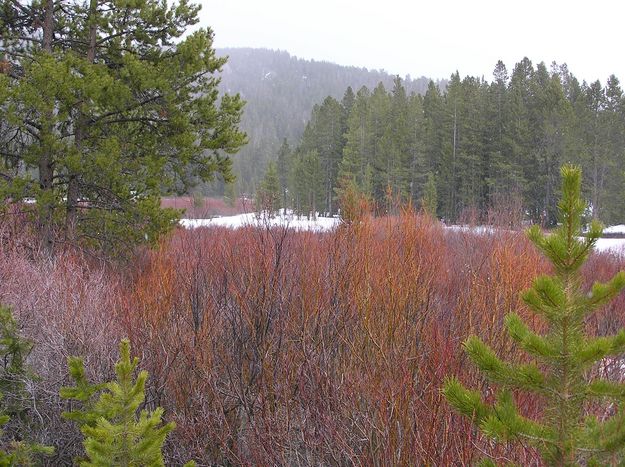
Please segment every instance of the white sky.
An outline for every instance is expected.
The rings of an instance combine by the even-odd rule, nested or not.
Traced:
[[[604,84],[609,74],[616,74],[621,81],[625,81],[625,3],[621,0],[450,0],[439,1],[399,0],[393,1],[353,0],[198,0],[203,6],[201,13],[202,26],[209,26],[215,31],[215,47],[261,47],[284,50],[301,58],[330,61],[334,63],[386,70],[392,74],[448,78],[456,69],[463,75],[483,76],[490,81],[497,59],[503,60],[510,74],[515,63],[527,55],[535,65],[542,60],[549,66],[552,61],[567,63],[571,72],[580,80],[593,81],[599,78]]]

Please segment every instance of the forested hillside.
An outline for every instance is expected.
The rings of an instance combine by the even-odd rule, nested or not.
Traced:
[[[241,126],[249,135],[249,143],[233,158],[235,171],[238,177],[237,187],[241,193],[253,193],[268,161],[275,158],[283,137],[292,142],[300,138],[308,120],[314,104],[321,101],[327,95],[340,99],[348,85],[357,90],[363,85],[373,89],[380,81],[387,86],[392,86],[393,76],[385,71],[368,70],[363,68],[341,66],[327,62],[299,59],[283,51],[246,48],[217,49],[217,55],[230,57],[222,72],[221,90],[230,94],[239,93],[247,102]],[[405,78],[404,85],[409,92],[425,93],[429,79],[422,77],[417,79]]]
[[[346,91],[341,101],[330,95],[316,105],[302,138],[292,151],[285,146],[277,167],[284,191],[290,193],[284,200],[303,213],[314,210],[330,213],[337,212],[340,192],[349,186],[374,202],[379,212],[388,212],[391,207],[410,202],[419,207],[425,199],[432,203],[439,217],[455,221],[468,209],[483,213],[495,204],[503,202],[522,205],[526,217],[546,225],[555,224],[558,174],[559,168],[565,162],[580,164],[585,174],[584,194],[590,201],[590,214],[610,224],[625,221],[624,184],[625,102],[619,81],[613,74],[604,82],[580,83],[565,65],[553,65],[548,69],[543,62],[535,66],[527,57],[513,66],[511,74],[500,60],[495,67],[492,80],[453,74],[444,90],[431,82],[423,96],[397,77],[389,87],[384,83]]]

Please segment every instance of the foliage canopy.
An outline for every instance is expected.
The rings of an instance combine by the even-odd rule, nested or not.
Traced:
[[[21,203],[31,200],[46,247],[52,251],[57,242],[84,242],[98,246],[124,245],[155,240],[159,234],[171,228],[179,215],[175,210],[160,210],[160,195],[164,192],[182,190],[198,181],[209,180],[217,173],[227,181],[232,180],[230,154],[234,153],[245,143],[246,137],[238,128],[243,106],[240,96],[219,95],[217,74],[227,60],[215,55],[212,30],[203,28],[184,35],[198,20],[199,7],[184,0],[172,5],[158,0],[92,0],[88,2],[51,0],[23,2],[1,0],[0,5],[0,56],[4,57],[0,80],[0,196]]]

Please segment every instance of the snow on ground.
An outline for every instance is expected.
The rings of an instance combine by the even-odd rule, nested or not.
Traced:
[[[494,234],[497,229],[491,226],[480,226],[458,225],[444,225],[444,228],[451,231],[464,232],[468,232],[473,233],[477,235],[487,235]]]
[[[618,234],[624,234],[625,236],[625,225],[621,224],[622,225],[616,225],[607,227],[603,229],[603,233],[606,234],[613,234],[611,235]]]
[[[261,227],[270,226],[280,226],[302,231],[326,231],[331,230],[340,223],[340,219],[335,217],[330,218],[324,217],[319,217],[310,220],[304,216],[300,217],[288,212],[285,214],[282,213],[278,216],[270,217],[256,213],[248,213],[224,217],[217,217],[209,219],[181,219],[180,224],[186,228],[209,227],[225,227],[235,229],[247,226]]]
[[[599,238],[595,246],[595,251],[600,252],[612,252],[610,253],[625,255],[625,238]],[[496,229],[490,226],[478,226],[456,225],[449,226],[446,226],[446,229],[463,232],[470,232],[479,235],[487,235],[495,233]],[[625,225],[620,225],[618,226],[614,226],[604,229],[604,233],[614,234],[617,233],[621,233],[625,234]]]
[[[625,239],[619,238],[600,238],[597,242],[595,248],[596,251],[605,252],[610,251],[613,253],[625,254]]]

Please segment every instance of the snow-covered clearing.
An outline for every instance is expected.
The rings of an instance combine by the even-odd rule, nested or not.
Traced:
[[[610,253],[625,255],[625,238],[599,238],[595,247],[595,251],[604,252],[612,252]],[[451,226],[446,226],[447,229],[456,231],[469,232],[479,235],[487,235],[494,234],[497,230],[491,226],[477,226],[453,225]],[[621,233],[625,235],[625,225],[619,225],[605,228],[604,233],[613,235],[614,234]]]
[[[616,225],[607,227],[603,230],[604,234],[611,234],[609,235],[621,234],[625,235],[625,225],[621,224],[620,225]]]
[[[209,227],[225,227],[235,229],[250,226],[254,227],[279,226],[286,227],[301,231],[326,231],[331,230],[340,223],[340,219],[336,217],[319,217],[309,219],[304,216],[299,217],[288,212],[285,214],[271,217],[254,213],[248,213],[224,217],[217,217],[209,219],[183,219],[179,222],[186,228]]]
[[[625,254],[625,239],[621,238],[600,238],[597,242],[595,250],[604,252],[609,251],[613,253]]]

